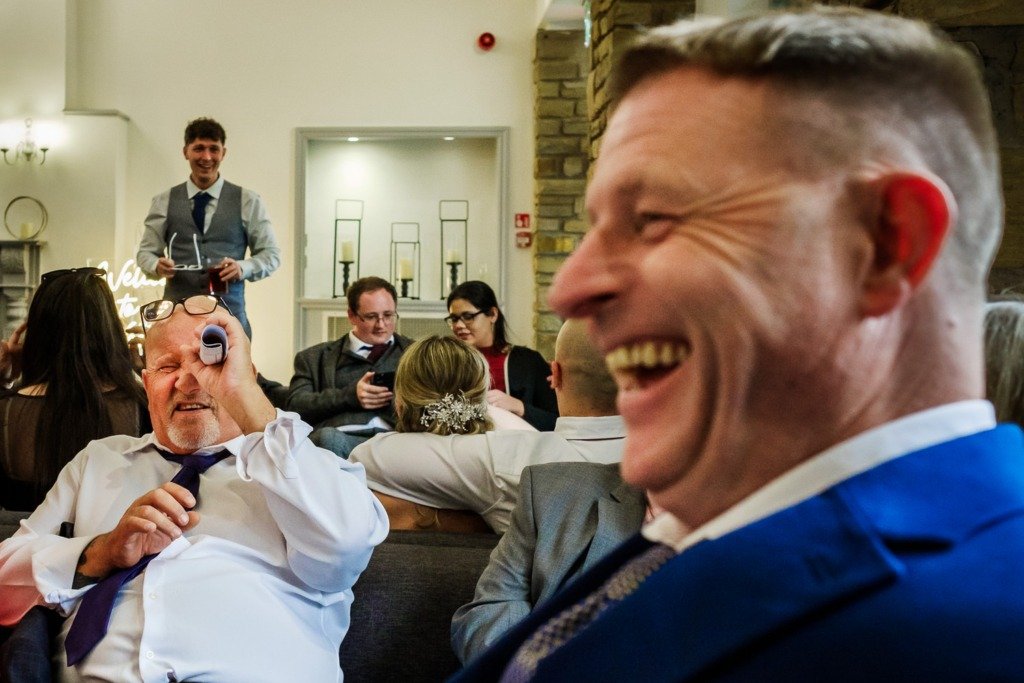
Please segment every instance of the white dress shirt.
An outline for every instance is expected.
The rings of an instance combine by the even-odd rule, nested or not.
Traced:
[[[715,539],[810,498],[852,477],[903,455],[995,427],[996,421],[993,405],[985,400],[970,400],[948,404],[912,414],[864,432],[838,444],[807,460],[767,484],[716,517],[692,531],[680,520],[668,512],[663,512],[643,528],[642,533],[648,540],[668,544],[681,552],[701,541]]]
[[[518,495],[519,478],[525,466],[550,462],[591,462],[607,464],[621,461],[625,434],[624,424],[620,416],[601,417],[559,417],[553,432],[507,430],[486,432],[482,434],[442,436],[428,433],[382,433],[355,447],[349,460],[365,465],[368,486],[375,491],[434,508],[470,510],[479,514],[498,533],[506,532]]]
[[[373,347],[372,343],[365,342],[358,338],[353,330],[348,333],[349,339],[349,349],[354,353],[364,358],[368,357],[372,350],[372,348],[363,348],[364,346],[369,347]],[[393,343],[394,337],[392,336],[385,343],[389,344],[389,345]]]
[[[373,548],[388,534],[386,513],[365,485],[362,467],[313,446],[306,438],[311,429],[293,413],[282,413],[261,433],[242,436],[199,453],[228,449],[232,454],[201,475],[198,524],[157,555],[142,574],[124,586],[114,607],[107,635],[78,666],[63,670],[64,681],[340,681],[338,647],[348,627],[353,584],[367,564]],[[139,438],[115,436],[91,442],[62,472],[45,500],[13,537],[0,544],[0,623],[11,623],[37,601],[73,616],[82,595],[91,587],[71,588],[77,560],[92,537],[110,531],[136,498],[170,480],[180,466],[159,456],[152,434]],[[55,658],[64,667],[63,640],[72,619],[65,621]],[[57,536],[61,522],[74,522],[74,539]]]

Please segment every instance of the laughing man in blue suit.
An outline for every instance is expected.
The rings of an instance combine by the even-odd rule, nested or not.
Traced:
[[[612,79],[615,104],[587,196],[592,228],[552,285],[551,305],[561,316],[586,318],[620,385],[618,405],[628,428],[622,475],[666,512],[529,616],[464,671],[460,680],[615,681],[942,681],[1024,680],[1024,450],[1017,426],[996,426],[992,406],[983,400],[981,325],[987,271],[1000,237],[1003,210],[997,145],[984,88],[973,56],[920,23],[871,12],[818,9],[807,13],[746,18],[720,25],[682,23],[655,31],[628,51]]]

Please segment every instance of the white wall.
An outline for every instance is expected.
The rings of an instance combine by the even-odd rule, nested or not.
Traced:
[[[391,226],[395,222],[418,222],[421,250],[419,293],[421,300],[442,300],[439,200],[468,200],[470,244],[467,279],[485,279],[498,291],[499,251],[494,236],[501,233],[498,221],[499,185],[495,139],[468,138],[446,141],[436,138],[380,141],[311,141],[307,161],[306,251],[305,296],[309,298],[332,298],[335,204],[336,199],[363,200],[363,210],[360,276],[377,275],[389,279]],[[459,246],[464,258],[466,247]]]
[[[227,179],[258,191],[267,202],[284,255],[283,267],[269,279],[248,286],[249,315],[255,331],[254,357],[262,372],[285,383],[291,375],[293,329],[281,322],[293,320],[296,254],[292,226],[296,214],[294,130],[301,127],[438,126],[511,127],[511,213],[532,211],[532,62],[536,4],[531,0],[317,0],[289,3],[266,0],[66,0],[5,0],[0,5],[0,24],[6,28],[0,54],[4,118],[47,115],[62,119],[51,94],[63,89],[64,72],[75,75],[64,108],[72,110],[118,110],[127,116],[124,150],[118,152],[118,131],[83,131],[91,137],[88,145],[69,135],[66,147],[52,150],[53,167],[70,165],[65,175],[42,176],[32,189],[49,207],[71,194],[71,205],[84,210],[93,200],[109,218],[83,227],[53,211],[43,268],[60,267],[83,261],[76,231],[99,246],[111,239],[114,259],[131,257],[152,195],[185,178],[188,169],[180,154],[184,122],[199,115],[215,116],[226,126],[228,154],[221,169]],[[532,330],[533,277],[529,250],[510,250],[508,317],[515,330]],[[0,199],[4,204],[24,189],[0,168]],[[486,54],[476,47],[476,37],[485,30],[496,34],[497,46]],[[111,197],[95,197],[85,186],[107,184]],[[72,132],[93,117],[62,117]],[[67,253],[57,245],[66,243],[76,245]],[[60,69],[66,46],[68,63]],[[24,79],[22,69],[37,75]],[[13,75],[7,65],[19,65]]]

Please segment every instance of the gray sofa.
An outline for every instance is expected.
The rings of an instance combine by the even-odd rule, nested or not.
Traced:
[[[338,654],[347,682],[438,682],[457,670],[458,662],[451,649],[449,640],[450,620],[456,608],[472,599],[476,583],[499,537],[492,534],[459,534],[440,532],[393,531],[375,551],[368,566],[355,586],[350,628]],[[18,646],[13,654],[10,641],[3,646],[4,668],[0,680],[49,680],[32,678],[27,672],[40,670],[40,662],[48,667],[48,652],[37,652],[48,622],[41,612],[32,616],[33,629],[20,629],[13,638]],[[18,528],[18,521],[27,514],[0,511],[0,538],[6,538]],[[13,679],[8,666],[22,673]]]

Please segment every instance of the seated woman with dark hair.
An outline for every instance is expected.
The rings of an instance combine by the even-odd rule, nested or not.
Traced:
[[[540,353],[528,347],[511,344],[508,340],[505,317],[499,307],[495,293],[487,283],[480,281],[467,281],[456,286],[447,297],[449,315],[445,318],[456,337],[477,349],[487,361],[491,377],[487,400],[490,404],[509,411],[523,418],[538,430],[553,431],[558,415],[558,406],[555,394],[549,382],[550,366]]]
[[[397,459],[414,469],[419,465],[417,455],[433,450],[444,451],[447,440],[483,434],[496,428],[532,430],[528,424],[510,413],[487,404],[489,377],[486,360],[470,346],[453,337],[430,336],[419,340],[407,349],[398,364],[395,380],[396,431],[376,435],[353,450],[350,459],[357,462],[364,460]],[[439,509],[419,504],[407,498],[407,492],[392,489],[382,482],[373,482],[368,476],[368,484],[387,509],[391,529],[425,529],[455,531],[491,531],[480,515],[463,509]],[[423,472],[424,482],[430,480],[430,472]]]
[[[15,388],[0,395],[0,507],[12,510],[32,510],[40,503],[62,469],[89,441],[114,434],[138,435],[150,430],[144,390],[133,371],[131,357],[112,294],[99,268],[79,268],[45,273],[32,299],[22,338],[11,336],[0,355],[0,375],[20,366],[20,380],[16,377]]]

